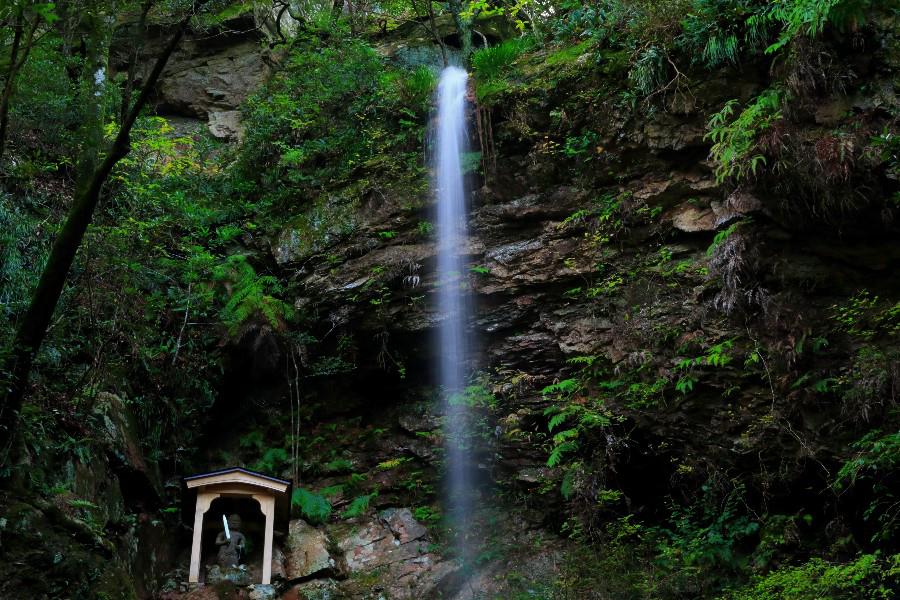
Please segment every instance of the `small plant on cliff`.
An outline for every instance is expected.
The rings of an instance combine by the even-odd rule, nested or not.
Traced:
[[[471,59],[472,67],[479,81],[489,81],[497,78],[504,74],[518,57],[530,47],[531,43],[530,38],[514,38],[503,42],[496,46],[481,49],[474,52]]]
[[[549,417],[547,428],[552,437],[550,453],[546,465],[554,468],[562,464],[566,456],[579,449],[579,440],[592,430],[609,426],[612,422],[614,417],[606,407],[602,398],[586,396],[584,385],[580,378],[568,378],[543,388],[542,395],[554,398],[554,403],[544,411],[544,416]],[[588,368],[592,366],[597,357],[593,356],[573,357],[567,362]],[[582,371],[581,376],[587,376],[586,372]]]
[[[358,496],[352,500],[347,508],[341,513],[341,517],[345,519],[354,518],[363,514],[368,510],[372,499],[378,495],[377,491],[369,494]]]
[[[427,105],[431,98],[437,83],[437,78],[434,72],[426,66],[421,65],[405,75],[401,80],[401,97],[410,105],[416,107],[423,107]]]
[[[758,136],[782,118],[781,106],[784,100],[784,94],[778,87],[764,91],[735,117],[738,100],[729,100],[720,111],[712,115],[708,123],[708,131],[706,138],[713,142],[710,154],[716,165],[715,171],[717,180],[720,184],[729,178],[739,181],[756,175],[761,166],[766,166],[766,157],[759,151]]]
[[[291,318],[293,314],[293,307],[272,295],[281,292],[281,284],[276,277],[268,275],[258,275],[245,255],[232,255],[214,271],[215,278],[224,284],[227,300],[221,311],[221,318],[231,333],[235,333],[238,328],[253,317],[259,317],[266,321],[272,328],[280,328],[282,322]]]
[[[770,54],[778,51],[787,45],[794,39],[802,35],[814,37],[820,34],[828,23],[840,29],[857,27],[865,21],[867,14],[875,2],[871,0],[776,0],[767,4],[766,10],[750,19],[750,24],[759,21],[773,22],[781,25],[782,29],[777,40],[766,49],[766,53]]]
[[[711,346],[707,351],[705,355],[683,359],[677,363],[675,369],[681,373],[675,385],[677,391],[685,395],[692,390],[697,380],[695,369],[702,366],[723,367],[731,363],[732,358],[729,352],[733,346],[733,340],[726,340],[718,344]]]
[[[310,524],[321,524],[328,520],[332,511],[332,504],[323,496],[309,491],[303,488],[297,488],[292,495],[292,506],[300,511],[301,516],[307,520]]]

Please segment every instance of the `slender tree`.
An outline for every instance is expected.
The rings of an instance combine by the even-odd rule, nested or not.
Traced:
[[[59,233],[52,246],[50,254],[28,308],[18,325],[12,346],[0,365],[0,375],[5,377],[0,392],[0,451],[5,456],[12,446],[18,429],[19,414],[25,395],[34,359],[46,335],[49,324],[63,290],[69,272],[101,196],[103,186],[117,162],[126,156],[130,150],[130,132],[137,118],[150,96],[160,75],[188,27],[192,15],[188,15],[178,25],[169,43],[158,57],[136,100],[103,158],[82,185],[78,186],[71,207]],[[200,2],[194,4],[195,11]]]
[[[141,12],[135,30],[133,37],[133,45],[125,83],[122,93],[119,118],[120,122],[124,122],[131,107],[131,102],[136,72],[146,33],[146,22],[147,16],[153,4],[153,0],[144,0],[141,7]]]
[[[449,57],[445,42],[440,35],[436,21],[436,16],[434,8],[434,0],[424,0],[421,9],[416,0],[411,0],[412,7],[417,16],[424,14],[427,18],[427,24],[423,24],[434,39],[440,50],[444,67],[448,66],[449,62]]]

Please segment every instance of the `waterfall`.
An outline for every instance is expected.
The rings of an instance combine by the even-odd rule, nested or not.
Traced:
[[[468,449],[468,410],[463,396],[467,378],[466,365],[470,344],[467,333],[470,311],[465,284],[467,280],[463,258],[467,240],[466,194],[461,157],[466,147],[466,100],[468,74],[462,69],[450,66],[444,69],[440,78],[437,95],[438,110],[434,154],[434,163],[437,206],[438,257],[437,261],[438,291],[438,309],[441,318],[437,343],[439,383],[443,394],[445,421],[445,497],[450,526],[456,540],[456,549],[463,561],[467,560],[468,520],[471,514],[473,489],[470,471],[471,458]]]

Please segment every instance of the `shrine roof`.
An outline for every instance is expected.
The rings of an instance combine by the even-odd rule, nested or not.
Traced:
[[[269,489],[279,492],[285,492],[292,482],[277,478],[240,467],[231,467],[229,468],[188,476],[183,479],[189,489],[219,484],[232,483],[241,483]]]

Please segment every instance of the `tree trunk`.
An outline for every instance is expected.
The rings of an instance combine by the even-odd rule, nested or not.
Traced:
[[[343,12],[344,0],[333,0],[332,9],[331,14],[332,22],[336,22],[341,16]]]
[[[139,114],[146,103],[162,71],[190,23],[190,15],[181,22],[168,45],[158,58],[137,99],[102,161],[85,184],[77,191],[66,219],[52,246],[51,252],[29,306],[17,329],[13,344],[8,355],[3,358],[0,374],[6,378],[0,390],[0,464],[8,464],[8,454],[17,433],[19,416],[34,359],[46,335],[49,324],[60,297],[70,269],[99,200],[103,186],[116,163],[129,153],[130,147],[130,132]]]
[[[105,114],[103,98],[108,72],[110,33],[107,23],[107,13],[96,3],[94,11],[87,11],[87,15],[81,24],[86,33],[84,40],[86,53],[81,76],[81,86],[79,102],[84,108],[80,121],[78,137],[79,141],[78,156],[75,167],[76,177],[75,196],[89,186],[100,161],[104,137]]]
[[[460,0],[449,0],[448,4],[456,26],[460,40],[460,45],[463,63],[467,63],[472,52],[472,34],[471,23],[462,16],[462,6]]]
[[[40,22],[40,17],[35,16],[35,21],[28,34],[24,47],[21,49],[21,40],[25,25],[24,11],[20,10],[17,15],[14,34],[6,80],[0,101],[0,163],[2,163],[8,132],[8,114],[10,101],[14,91],[15,81],[19,71],[24,65],[33,44],[35,34]],[[21,50],[21,58],[19,55]]]

